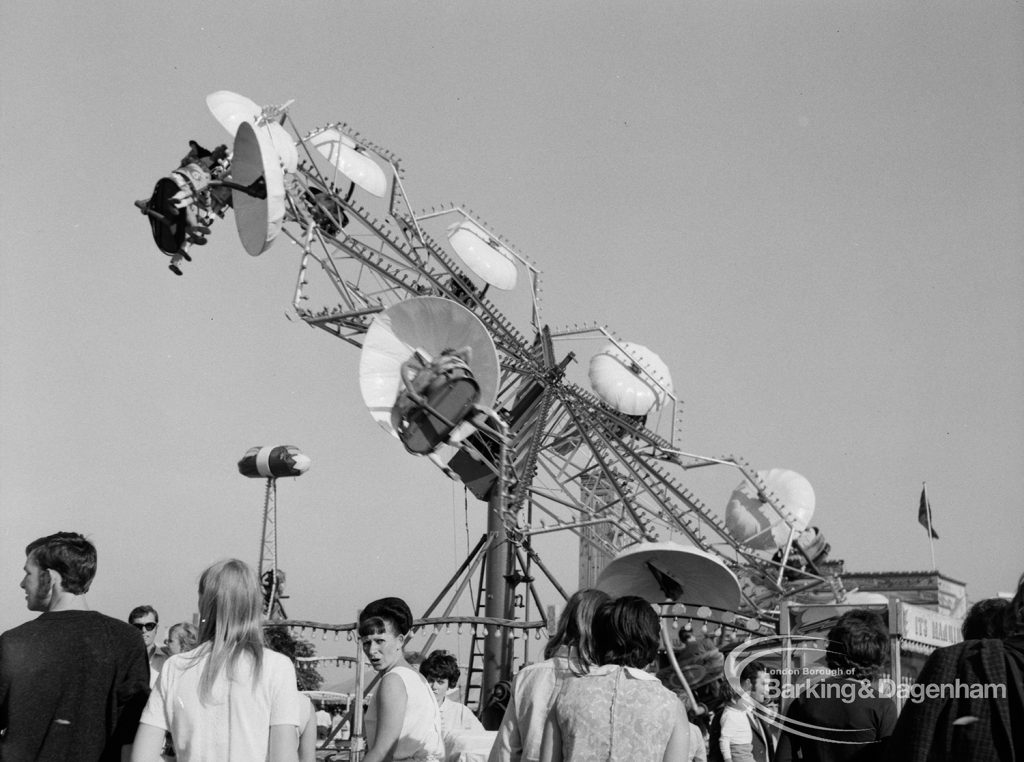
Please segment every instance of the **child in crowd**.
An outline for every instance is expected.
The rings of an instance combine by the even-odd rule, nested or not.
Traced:
[[[484,730],[482,723],[465,705],[448,697],[448,693],[457,686],[461,671],[454,656],[444,651],[434,651],[420,664],[419,669],[431,687],[439,707],[444,734],[461,731],[480,732]]]
[[[727,762],[754,762],[753,753],[753,730],[748,715],[748,708],[743,696],[739,694],[734,694],[731,700],[723,707],[720,720],[721,732],[718,742],[722,758]]]
[[[168,655],[173,655],[190,651],[198,645],[198,632],[195,626],[189,622],[180,622],[171,626],[165,641],[165,650]]]

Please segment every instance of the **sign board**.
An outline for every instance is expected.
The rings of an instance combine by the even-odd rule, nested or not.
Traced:
[[[967,599],[965,586],[960,583],[946,579],[940,576],[937,580],[938,604],[939,610],[953,617],[965,617],[967,610]]]
[[[917,606],[900,602],[898,606],[899,618],[899,631],[901,638],[936,648],[952,645],[962,640],[961,629],[962,620],[958,618]]]

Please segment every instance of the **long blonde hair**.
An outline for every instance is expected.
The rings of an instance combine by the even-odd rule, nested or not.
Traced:
[[[213,685],[225,669],[229,679],[233,678],[235,667],[240,657],[248,652],[253,658],[253,684],[257,681],[261,672],[263,658],[262,595],[255,573],[245,562],[237,559],[229,559],[213,564],[202,573],[199,584],[199,604],[200,616],[199,645],[210,644],[197,655],[209,654],[200,679],[200,700],[204,703],[211,697]]]

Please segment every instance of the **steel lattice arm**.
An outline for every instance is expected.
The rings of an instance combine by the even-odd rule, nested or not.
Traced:
[[[792,515],[743,459],[687,456],[638,417],[617,412],[599,398],[565,379],[565,370],[573,355],[557,360],[550,331],[541,323],[537,295],[538,271],[472,214],[452,203],[417,215],[408,199],[397,157],[340,122],[308,132],[295,143],[300,161],[286,174],[283,233],[302,252],[292,306],[305,323],[359,347],[376,314],[410,298],[431,295],[458,302],[482,322],[496,346],[501,370],[495,420],[459,445],[479,464],[482,500],[488,487],[488,469],[502,499],[506,525],[514,542],[528,547],[530,534],[559,530],[573,531],[594,551],[611,554],[634,542],[658,539],[663,532],[683,534],[695,546],[720,556],[756,588],[746,599],[752,608],[763,609],[796,589],[825,582],[840,590],[836,579],[825,579],[808,557],[806,568],[791,568],[737,542],[722,520],[679,480],[687,469],[714,464],[737,468],[782,520],[795,527]],[[470,220],[503,245],[528,276],[530,314],[517,327],[443,241],[444,222]],[[387,179],[388,190],[379,200],[358,188],[317,152],[315,138],[329,129],[353,144],[353,150],[373,157]],[[535,525],[534,518],[551,518],[554,526]],[[291,124],[285,110],[280,111],[284,124]]]

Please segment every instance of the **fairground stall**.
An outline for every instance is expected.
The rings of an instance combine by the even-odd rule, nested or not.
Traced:
[[[915,682],[927,657],[937,648],[954,644],[961,640],[962,617],[957,617],[876,593],[857,592],[847,596],[843,603],[782,603],[780,610],[780,679],[782,696],[794,696],[800,686],[819,680],[828,673],[825,657],[829,632],[843,613],[855,609],[865,609],[877,612],[890,630],[889,667],[881,676],[877,688],[894,697],[900,710],[905,702],[907,688]]]

